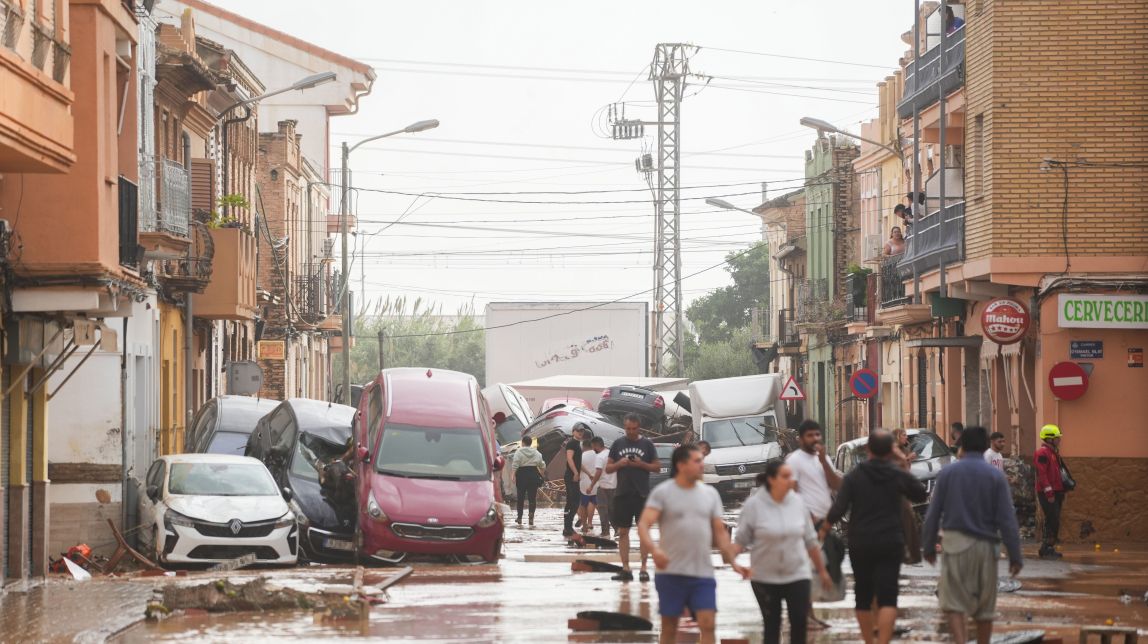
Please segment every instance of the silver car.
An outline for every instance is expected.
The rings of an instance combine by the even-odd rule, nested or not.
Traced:
[[[926,429],[907,429],[910,448],[915,455],[910,464],[910,472],[924,484],[929,494],[932,493],[936,478],[942,467],[952,462],[953,455],[949,447],[934,433]],[[843,473],[847,473],[869,457],[867,446],[868,437],[864,437],[841,444],[836,451],[835,467]],[[920,509],[927,506],[927,502],[914,507]]]

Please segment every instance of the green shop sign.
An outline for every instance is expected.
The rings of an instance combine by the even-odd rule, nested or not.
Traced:
[[[1061,328],[1102,328],[1125,329],[1148,329],[1148,295],[1103,295],[1059,294],[1058,299],[1058,323]]]

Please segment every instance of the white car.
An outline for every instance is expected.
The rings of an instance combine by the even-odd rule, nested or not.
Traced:
[[[162,563],[211,563],[236,558],[250,553],[256,556],[258,563],[273,564],[293,564],[297,561],[298,533],[295,516],[290,510],[272,476],[262,462],[250,457],[206,454],[165,455],[153,462],[146,475],[141,500],[141,523],[144,527],[143,539],[149,543],[157,560]]]

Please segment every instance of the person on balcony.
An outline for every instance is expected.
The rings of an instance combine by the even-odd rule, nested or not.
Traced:
[[[950,35],[965,25],[965,20],[955,16],[952,6],[946,6],[946,35]]]
[[[907,207],[903,204],[897,204],[894,209],[894,215],[901,219],[902,223],[907,230],[912,225],[913,219],[910,208]]]
[[[888,240],[884,246],[884,255],[889,256],[902,254],[905,250],[905,242],[900,226],[893,226]]]

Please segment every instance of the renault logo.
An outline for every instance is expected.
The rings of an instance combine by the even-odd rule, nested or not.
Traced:
[[[428,518],[427,522],[431,524],[437,524],[439,523],[439,519],[435,517],[428,517]]]
[[[740,464],[738,467],[738,471],[741,475],[742,474],[746,473],[746,469],[747,469],[745,464]]]
[[[229,522],[228,526],[230,531],[234,535],[238,535],[241,531],[243,527],[243,523],[238,519],[234,519]]]

